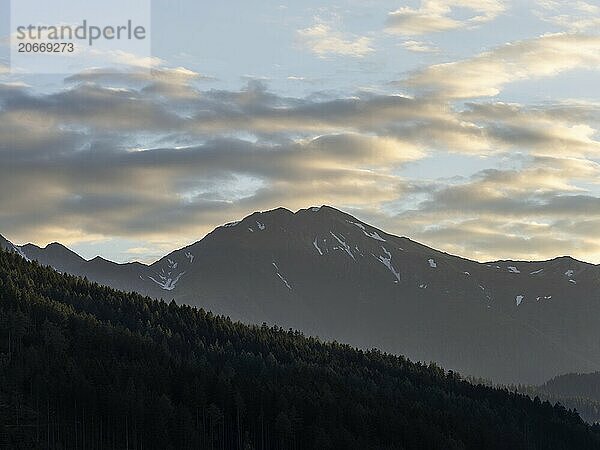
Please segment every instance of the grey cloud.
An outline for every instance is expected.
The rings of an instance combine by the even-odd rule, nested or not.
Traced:
[[[429,245],[481,260],[507,258],[539,259],[568,254],[586,260],[597,260],[600,244],[597,239],[597,226],[600,222],[600,197],[578,185],[578,181],[588,182],[599,177],[598,163],[580,159],[536,157],[526,162],[523,168],[510,170],[490,169],[479,172],[467,180],[457,180],[451,185],[436,183],[417,184],[410,189],[428,197],[414,209],[404,211],[386,221],[389,226],[402,229],[404,233],[413,236]]]
[[[130,74],[108,80],[96,74],[72,78],[59,93],[42,94],[25,87],[0,85],[0,153],[3,175],[0,179],[0,231],[16,239],[56,240],[75,229],[74,236],[133,236],[164,241],[166,234],[179,242],[196,239],[216,225],[257,210],[283,205],[292,209],[325,203],[365,214],[393,232],[431,240],[438,247],[473,256],[475,251],[458,233],[453,247],[441,240],[444,228],[448,233],[472,217],[499,229],[508,222],[523,224],[515,239],[541,239],[548,232],[525,226],[536,221],[595,221],[600,208],[598,197],[579,186],[600,179],[598,164],[591,159],[597,146],[592,136],[597,119],[596,106],[469,104],[462,110],[441,99],[361,93],[341,99],[324,94],[292,99],[271,93],[261,81],[252,81],[241,91],[199,90],[187,80],[131,79]],[[518,147],[526,166],[512,170],[486,170],[468,179],[406,180],[395,174],[405,163],[446,151],[483,155],[508,152]],[[480,255],[494,253],[499,236],[471,229]],[[407,208],[400,200],[410,197],[422,199],[417,208],[387,220],[386,207]],[[592,232],[581,225],[576,242],[588,242]],[[564,238],[558,233],[554,244],[562,245]]]
[[[419,211],[469,215],[474,213],[504,217],[536,216],[561,217],[600,215],[600,199],[590,193],[580,193],[575,180],[585,180],[596,177],[600,172],[596,164],[549,158],[534,158],[529,166],[522,169],[509,170],[489,169],[476,174],[468,182],[439,188],[434,187],[430,194],[430,198],[421,203]]]
[[[421,234],[421,239],[438,246],[440,242],[447,242],[449,246],[454,247],[450,250],[462,254],[467,254],[482,261],[487,261],[507,258],[527,260],[546,259],[566,255],[579,255],[585,259],[600,250],[600,245],[590,240],[574,239],[567,233],[562,234],[552,230],[556,225],[549,226],[544,230],[539,230],[535,233],[524,234],[522,229],[527,227],[527,223],[514,222],[511,228],[504,227],[497,222],[477,219],[473,227],[470,221],[427,230]]]
[[[10,197],[3,196],[0,217],[4,226],[17,227],[22,231],[39,223],[58,226],[65,222],[92,233],[140,236],[173,231],[192,230],[205,223],[206,209],[219,210],[223,217],[230,210],[249,212],[243,208],[258,207],[267,210],[274,202],[302,204],[311,199],[361,203],[379,199],[385,200],[397,197],[399,181],[384,172],[388,170],[380,166],[390,161],[372,153],[368,147],[362,152],[352,139],[366,139],[355,136],[331,136],[316,144],[312,141],[282,145],[261,145],[234,139],[218,139],[193,148],[179,149],[167,148],[138,151],[126,151],[117,149],[75,151],[47,159],[6,162],[7,173],[0,181],[0,191],[12,193]],[[239,199],[220,199],[214,186],[232,184],[238,175],[248,177],[247,193]],[[379,170],[374,172],[360,170],[361,164],[378,166]],[[354,148],[348,154],[339,149],[343,144]],[[395,155],[393,159],[398,164],[404,160]],[[251,186],[254,179],[258,186]],[[245,189],[243,181],[239,189]]]

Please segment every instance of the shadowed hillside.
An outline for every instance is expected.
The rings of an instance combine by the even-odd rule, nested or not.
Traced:
[[[266,327],[249,327],[192,307],[179,306],[117,291],[25,261],[17,255],[0,250],[0,348],[2,369],[0,373],[0,437],[2,448],[148,448],[307,449],[589,449],[600,447],[600,434],[569,410],[501,390],[472,385],[437,367],[415,364],[403,358],[372,351],[365,352],[337,343],[323,343],[295,332]]]

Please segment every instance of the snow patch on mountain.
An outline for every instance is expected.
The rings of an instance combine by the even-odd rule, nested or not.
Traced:
[[[366,235],[373,239],[383,242],[387,242],[386,240],[377,233],[377,231],[370,232],[372,233],[365,232]]]
[[[331,231],[330,230],[330,234],[342,245],[342,249],[355,261],[356,261],[355,257],[352,253],[350,246],[344,241],[337,236],[336,234]]]
[[[524,296],[522,295],[518,295],[515,300],[516,300],[516,305],[519,306],[522,302],[524,298]]]
[[[429,259],[428,262],[430,267],[433,268],[437,268],[437,264],[434,259]]]
[[[318,239],[316,236],[313,242],[313,245],[318,252],[322,257],[323,253],[319,246],[318,247],[317,239]]]
[[[519,274],[522,272],[515,266],[508,266],[507,269],[510,273]]]
[[[166,263],[166,267],[161,267],[159,273],[155,273],[151,275],[147,275],[147,278],[159,286],[162,290],[172,291],[185,273],[185,271],[177,272],[176,271],[180,263],[170,258],[167,258]],[[190,252],[186,252],[185,256],[191,263],[195,257]]]
[[[382,246],[381,248],[383,249],[384,255],[380,256],[372,255],[388,269],[396,278],[395,282],[397,283],[401,280],[399,271],[393,266],[392,261],[392,256],[390,252],[386,248]]]
[[[276,273],[277,277],[278,276],[288,289],[292,290],[288,282],[280,273]]]
[[[273,261],[272,264],[273,266],[276,270],[276,275],[285,285],[289,290],[292,290],[291,286],[283,275],[281,275],[279,268],[275,261]]]
[[[573,269],[571,269],[567,270],[564,274],[566,276],[570,278],[573,277],[573,276],[575,272]]]
[[[230,227],[234,227],[238,225],[241,222],[239,221],[233,221],[235,222],[230,222],[223,225],[222,227],[226,227],[226,228]]]
[[[152,276],[147,277],[151,280],[164,290],[170,291],[174,289],[180,279],[186,272],[180,272],[174,279],[170,276],[166,277],[161,275],[158,276],[159,279],[157,279]]]
[[[530,275],[534,275],[542,273],[544,270],[544,268],[541,268],[541,269],[531,272],[530,271]]]
[[[361,229],[361,230],[366,236],[379,241],[383,242],[387,242],[384,238],[380,236],[378,232],[376,231],[369,232],[364,225],[360,223],[347,220],[347,222],[356,226]]]
[[[258,227],[259,230],[262,231],[266,229],[266,228],[265,224],[262,223],[258,221],[256,223]]]

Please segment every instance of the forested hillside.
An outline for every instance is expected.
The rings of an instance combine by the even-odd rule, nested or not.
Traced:
[[[513,393],[464,382],[455,374],[375,351],[365,352],[337,343],[324,343],[296,332],[267,327],[249,327],[192,307],[152,300],[133,293],[123,293],[28,262],[16,254],[0,251],[0,447],[14,449],[48,448],[123,449],[497,449],[600,449],[600,429],[585,424],[576,413]]]

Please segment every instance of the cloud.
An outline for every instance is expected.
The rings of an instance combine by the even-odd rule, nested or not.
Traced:
[[[538,6],[542,18],[567,31],[505,44],[462,60],[432,65],[413,72],[388,90],[399,89],[403,94],[362,91],[344,93],[325,91],[302,97],[282,96],[268,89],[268,77],[243,76],[245,86],[238,90],[210,89],[204,84],[213,78],[183,67],[166,67],[165,61],[112,53],[113,68],[88,70],[69,77],[59,89],[40,92],[24,84],[0,83],[0,232],[18,241],[69,242],[94,239],[120,239],[128,241],[125,254],[146,258],[200,238],[219,224],[280,205],[293,209],[324,203],[343,208],[390,231],[414,238],[440,249],[483,260],[504,257],[543,258],[566,254],[600,262],[597,232],[600,221],[600,133],[600,104],[576,101],[524,105],[477,98],[496,96],[511,82],[554,76],[569,70],[596,69],[600,66],[600,37],[583,33],[592,31],[597,7],[587,3],[546,2]],[[408,51],[422,53],[438,51],[423,34],[472,28],[495,19],[506,9],[503,1],[422,1],[418,7],[402,7],[388,16],[387,31],[402,36],[400,46]],[[375,52],[376,35],[344,33],[335,18],[329,23],[318,18],[312,26],[296,32],[299,44],[320,58],[363,58]],[[313,82],[292,72],[289,81]]]
[[[133,88],[143,88],[145,93],[166,97],[173,100],[178,99],[191,99],[199,95],[191,83],[202,81],[214,81],[213,77],[201,74],[183,67],[176,67],[172,68],[163,66],[154,68],[150,70],[141,70],[137,67],[115,68],[109,69],[90,69],[65,78],[66,83],[87,83],[102,86]]]
[[[77,54],[78,57],[90,57],[94,59],[99,58],[103,64],[108,64],[112,63],[122,65],[128,67],[136,67],[139,69],[151,69],[165,64],[164,60],[153,56],[142,56],[120,50],[103,50],[91,48]],[[87,52],[89,56],[85,56]]]
[[[124,83],[128,84],[133,83],[137,84],[158,81],[171,84],[184,84],[196,80],[211,80],[212,78],[183,67],[178,67],[172,68],[163,66],[154,68],[150,71],[144,70],[140,71],[135,65],[122,68],[106,69],[89,69],[67,77],[64,81],[71,82],[118,83]]]
[[[577,69],[600,69],[600,36],[564,33],[542,35],[537,38],[510,43],[461,61],[433,65],[412,74],[405,83],[409,86],[427,91],[446,98],[464,98],[489,97],[497,95],[506,84],[517,81],[554,76],[565,71]]]
[[[364,204],[395,199],[401,193],[403,182],[391,172],[405,163],[422,157],[421,150],[412,143],[395,137],[356,133],[329,133],[305,139],[276,138],[265,141],[254,141],[237,137],[187,137],[196,144],[189,146],[140,146],[140,141],[155,135],[158,143],[171,131],[188,135],[187,119],[172,113],[143,89],[113,89],[84,82],[53,94],[34,94],[25,88],[11,87],[0,90],[2,103],[0,135],[2,164],[5,174],[0,181],[0,192],[12,194],[0,196],[0,218],[6,234],[17,239],[35,239],[43,242],[69,239],[80,240],[82,236],[125,236],[159,240],[171,233],[178,242],[182,234],[197,239],[214,225],[256,209],[268,209],[276,203],[298,208],[312,203]],[[231,101],[249,107],[248,116],[257,105],[277,105],[285,101],[256,86],[249,92],[216,94],[225,109]],[[200,101],[198,108],[207,106]],[[29,115],[30,121],[21,120]]]
[[[574,255],[580,259],[590,261],[597,261],[600,253],[600,246],[591,234],[575,236],[572,232],[578,222],[551,223],[547,224],[543,223],[531,222],[525,219],[510,222],[494,220],[487,220],[484,216],[473,219],[465,220],[430,228],[421,234],[420,238],[433,245],[443,245],[447,251],[469,256],[480,261],[493,261],[505,259],[518,259],[527,261],[536,260],[543,260],[565,255]]]
[[[452,0],[448,1],[432,0],[423,0],[418,8],[403,7],[389,13],[387,21],[387,32],[408,36],[413,36],[457,29],[476,25],[493,20],[506,9],[502,1],[490,0]],[[471,14],[465,19],[452,17],[453,13],[459,8],[468,10]]]
[[[598,157],[600,153],[600,142],[595,139],[597,132],[598,115],[599,111],[597,107],[577,104],[547,105],[540,107],[526,107],[522,105],[499,102],[495,103],[468,103],[466,110],[461,113],[461,117],[468,122],[476,123],[485,130],[486,136],[492,146],[504,151],[508,149],[520,150],[527,149],[530,154],[552,156],[587,157]]]
[[[544,21],[555,25],[564,30],[572,32],[585,32],[597,30],[600,25],[600,7],[584,1],[557,1],[539,0],[536,2],[539,9],[536,14]]]
[[[421,41],[410,40],[402,43],[402,47],[409,51],[419,53],[434,53],[439,51],[438,47],[433,46]]]
[[[599,259],[600,251],[593,254],[594,224],[598,222],[598,144],[596,140],[600,111],[595,103],[575,102],[535,105],[524,105],[493,102],[470,102],[457,105],[445,98],[357,92],[346,96],[324,93],[300,97],[287,97],[271,92],[263,81],[251,80],[240,91],[200,89],[201,75],[176,68],[151,74],[127,71],[109,74],[90,71],[68,78],[61,90],[43,93],[19,84],[0,84],[0,161],[4,172],[0,180],[0,232],[18,241],[45,242],[108,238],[137,238],[134,246],[155,249],[169,239],[173,246],[197,240],[215,226],[255,211],[281,205],[293,209],[325,203],[352,211],[393,232],[413,237],[445,250],[479,258],[538,245],[539,255],[550,256],[559,251]],[[453,159],[450,153],[460,153],[491,167],[465,178],[448,177],[428,180],[419,168]],[[470,230],[473,240],[466,241],[466,230]]]
[[[508,258],[541,259],[567,254],[598,262],[600,255],[600,248],[593,225],[600,222],[600,198],[585,187],[588,182],[600,179],[600,165],[587,159],[536,157],[526,161],[524,167],[509,169],[490,169],[479,172],[468,179],[449,184],[414,185],[411,189],[427,196],[415,209],[406,211],[389,220],[390,226],[402,228],[405,232],[433,246],[481,260]]]
[[[600,164],[584,159],[540,157],[533,157],[525,167],[513,169],[488,169],[475,174],[467,182],[435,189],[431,193],[431,198],[421,204],[421,208],[430,211],[460,212],[467,215],[476,211],[486,214],[506,216],[529,214],[534,215],[555,214],[588,214],[584,207],[589,198],[582,194],[586,190],[576,185],[577,181],[597,180],[600,175]],[[565,197],[574,200],[569,204],[562,202]],[[599,201],[590,197],[591,203]]]
[[[343,56],[361,58],[373,52],[372,43],[372,39],[365,36],[357,36],[343,33],[332,29],[330,25],[321,22],[304,29],[298,30],[298,35],[301,45],[316,55],[320,58],[326,58],[339,56]]]

